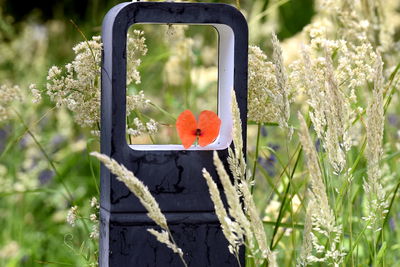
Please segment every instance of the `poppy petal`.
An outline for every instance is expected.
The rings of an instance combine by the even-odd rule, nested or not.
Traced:
[[[217,114],[212,111],[206,110],[205,110],[200,113],[199,117],[198,128],[200,129],[201,133],[199,137],[199,145],[203,147],[208,145],[212,143],[218,136],[220,131],[221,121]]]
[[[184,110],[178,117],[176,123],[176,128],[180,139],[185,149],[189,148],[194,142],[195,141],[197,136],[196,135],[197,124],[196,119],[192,112],[189,110]]]

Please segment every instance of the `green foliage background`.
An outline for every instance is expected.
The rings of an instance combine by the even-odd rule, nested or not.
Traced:
[[[20,117],[0,124],[0,266],[89,266],[96,262],[97,241],[88,238],[92,225],[88,217],[93,211],[90,206],[90,199],[99,196],[98,181],[99,173],[97,161],[89,157],[88,152],[99,150],[99,140],[90,135],[90,131],[75,124],[69,111],[65,109],[58,109],[46,98],[38,105],[32,104],[28,85],[33,82],[44,89],[48,69],[54,65],[62,66],[74,58],[72,48],[76,43],[84,41],[82,35],[70,21],[71,19],[87,37],[100,34],[102,19],[108,9],[120,1],[80,1],[34,1],[22,4],[17,1],[0,0],[0,84],[7,82],[20,85],[24,93],[22,102],[16,104],[21,110]],[[312,0],[278,0],[279,30],[276,35],[282,41],[293,36],[309,23],[315,13]],[[269,199],[264,189],[272,190],[270,186],[280,182],[271,178],[284,168],[276,162],[272,162],[272,174],[262,167],[258,169],[256,180],[262,186],[255,190],[255,199],[262,215]],[[285,251],[279,260],[282,266],[293,266],[296,252],[294,248],[302,243],[295,244],[284,232],[278,232],[273,246],[289,247],[294,251]],[[154,75],[155,71],[148,71],[142,66],[141,71],[142,79],[149,87],[137,86],[147,94],[156,96],[164,82],[162,75]],[[259,13],[267,10],[269,0],[243,0],[239,2],[244,13],[251,14],[257,6]],[[395,231],[388,242],[386,250],[387,258],[396,262],[400,239],[399,231]],[[268,133],[261,136],[261,143],[271,147],[284,145],[276,141],[283,135],[273,127],[268,129]],[[300,239],[304,225],[302,216],[295,215],[290,224],[279,224],[280,228],[296,232],[295,237]],[[250,41],[271,53],[270,37],[261,35],[252,36],[252,28],[250,24]],[[80,219],[74,229],[65,222],[67,212],[72,205],[78,205]],[[348,200],[358,206],[356,196],[362,189],[362,178],[360,178]],[[171,95],[167,100],[169,112],[179,115],[179,106]],[[394,143],[397,128],[392,128],[385,134],[385,143]],[[390,222],[398,230],[399,209],[396,205]],[[266,230],[270,237],[277,222],[272,220],[265,220]],[[248,159],[253,162],[256,149],[254,142],[249,142]],[[146,57],[143,62],[144,66],[163,63],[154,57]],[[257,125],[249,125],[249,138],[256,139]],[[291,211],[285,195],[281,209],[286,215]],[[162,52],[157,43],[148,40],[149,50]],[[277,154],[286,163],[290,157],[282,148]],[[304,186],[305,180],[294,180],[295,191]],[[362,159],[359,168],[355,173],[365,172],[366,163]],[[392,172],[398,173],[398,167],[393,160],[391,164]],[[283,181],[281,186],[273,189],[281,191],[287,184]],[[235,5],[236,1],[215,1],[206,2],[222,2]],[[398,153],[392,150],[391,159],[396,158]],[[261,157],[268,161],[271,157],[262,153]],[[364,259],[359,265],[369,264],[369,259]],[[352,154],[355,160],[359,151],[354,150]],[[359,255],[368,255],[368,251],[361,251]],[[261,20],[265,20],[269,15],[267,11]],[[345,229],[346,236],[349,229]]]

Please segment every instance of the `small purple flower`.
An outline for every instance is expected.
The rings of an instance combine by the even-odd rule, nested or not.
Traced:
[[[52,170],[46,169],[42,171],[41,171],[38,176],[39,182],[42,186],[50,182],[54,176],[54,172]]]
[[[20,149],[24,149],[27,148],[28,144],[28,139],[31,138],[28,134],[25,134],[19,141],[19,145]]]
[[[258,157],[258,163],[267,171],[268,175],[272,177],[275,176],[276,172],[275,168],[276,158],[274,154],[271,154],[268,158]]]
[[[398,117],[397,115],[392,113],[393,114],[389,114],[388,116],[388,120],[389,124],[393,126],[397,126],[398,124]]]
[[[280,149],[280,145],[272,143],[268,143],[268,147],[275,151],[278,151]]]
[[[63,144],[66,140],[66,138],[62,135],[56,135],[51,139],[51,143],[50,141],[52,148],[53,146],[54,151],[56,151],[60,149]]]

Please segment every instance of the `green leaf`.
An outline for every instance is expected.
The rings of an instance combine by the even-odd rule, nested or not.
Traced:
[[[377,263],[380,263],[385,254],[387,246],[386,240],[385,242],[383,242],[381,247],[377,255]]]

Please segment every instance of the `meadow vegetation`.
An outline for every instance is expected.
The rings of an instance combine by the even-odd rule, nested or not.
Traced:
[[[235,149],[229,151],[230,178],[216,154],[214,161],[229,206],[224,208],[215,182],[204,168],[203,175],[206,182],[231,253],[237,255],[240,245],[246,246],[246,266],[397,266],[400,259],[400,208],[399,204],[400,116],[398,91],[400,74],[400,3],[396,0],[264,0],[208,1],[228,3],[241,9],[249,24],[248,138],[246,155],[242,154],[241,125],[236,104],[232,108],[234,122],[233,137]],[[97,266],[98,247],[99,175],[99,159],[142,201],[149,215],[162,229],[149,231],[184,260],[185,254],[174,241],[166,220],[150,192],[133,174],[113,160],[99,154],[100,107],[100,69],[102,44],[99,29],[100,18],[71,22],[65,17],[43,20],[34,15],[18,21],[0,7],[0,226],[0,266]],[[217,62],[216,34],[206,27],[167,25],[161,26],[144,25],[130,28],[127,43],[127,140],[128,144],[179,143],[173,124],[179,113],[188,108],[196,112],[206,109],[216,110]]]

